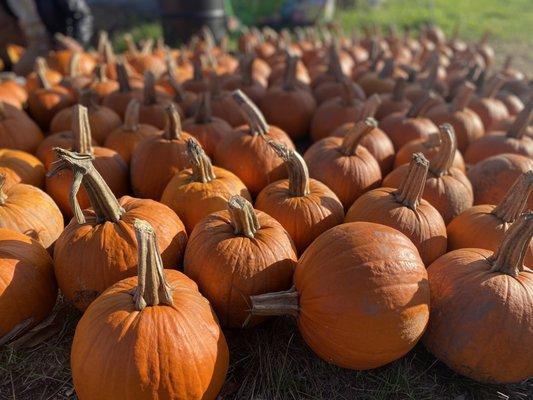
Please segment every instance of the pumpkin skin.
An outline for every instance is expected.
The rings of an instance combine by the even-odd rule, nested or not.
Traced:
[[[0,228],[0,315],[0,338],[12,331],[20,324],[29,319],[27,329],[31,328],[39,323],[51,312],[57,298],[57,286],[54,276],[52,260],[46,250],[37,242],[24,234],[7,229]]]
[[[8,183],[23,183],[42,188],[44,186],[45,170],[43,165],[37,158],[30,154],[20,150],[0,149],[0,172],[6,174]]]
[[[199,289],[210,301],[222,325],[228,327],[241,327],[249,315],[248,296],[287,289],[291,286],[292,277],[297,260],[296,251],[289,235],[278,222],[264,212],[251,210],[255,213],[260,226],[250,237],[235,233],[235,228],[229,211],[222,211],[209,215],[197,224],[190,237],[184,259],[184,272],[198,284]],[[261,319],[251,319],[251,325],[257,324]]]
[[[119,87],[117,90],[112,92],[103,98],[102,105],[106,106],[114,111],[123,119],[125,115],[125,112],[129,103],[132,99],[136,99],[142,101],[142,90],[138,89],[133,89],[130,80],[129,74],[124,63],[118,62],[116,65],[117,76]]]
[[[14,107],[4,102],[0,102],[0,147],[25,151],[31,153],[35,152],[37,147],[44,137],[39,127],[25,112]]]
[[[52,119],[59,111],[72,105],[75,100],[70,91],[62,86],[46,86],[38,89],[30,93],[28,99],[28,111],[35,121],[43,131],[48,131]]]
[[[40,144],[35,153],[36,157],[43,163],[45,169],[48,170],[53,162],[57,159],[53,150],[56,147],[67,149],[73,149],[77,144],[76,134],[70,129],[68,131],[60,132],[49,135]],[[91,137],[91,146],[97,146],[97,143]]]

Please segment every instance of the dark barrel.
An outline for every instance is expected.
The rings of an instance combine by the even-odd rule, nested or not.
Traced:
[[[224,0],[159,0],[160,9],[164,34],[166,42],[172,45],[187,41],[191,36],[197,33],[204,26],[208,26],[213,33],[216,39],[220,39],[223,35],[225,31],[225,22],[226,18],[224,6]]]

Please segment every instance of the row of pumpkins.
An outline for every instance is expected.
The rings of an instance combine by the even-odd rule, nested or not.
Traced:
[[[146,40],[141,49],[128,37],[129,50],[117,58],[106,35],[101,35],[96,53],[60,50],[37,62],[23,87],[15,78],[0,82],[0,332],[0,341],[6,342],[38,324],[52,311],[58,291],[84,313],[76,329],[71,356],[73,380],[79,399],[214,399],[224,383],[230,357],[221,327],[250,327],[273,315],[293,315],[306,342],[320,358],[342,367],[361,370],[379,367],[405,355],[422,338],[429,351],[457,372],[483,382],[517,382],[533,375],[533,273],[531,193],[533,186],[532,104],[525,75],[509,66],[489,76],[494,54],[486,40],[469,47],[456,37],[446,40],[439,28],[431,26],[416,38],[370,33],[358,41],[335,32],[318,36],[315,30],[298,31],[296,36],[252,29],[239,38],[240,61],[215,43],[207,30],[178,51]],[[309,134],[313,143],[301,157],[293,142]]]

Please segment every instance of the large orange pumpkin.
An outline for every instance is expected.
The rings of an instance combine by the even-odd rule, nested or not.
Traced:
[[[135,220],[134,225],[138,251],[138,276],[125,279],[115,284],[99,297],[87,310],[79,322],[74,336],[71,354],[71,364],[74,387],[79,400],[112,400],[122,398],[141,400],[168,399],[193,400],[215,400],[224,382],[229,362],[229,353],[225,339],[210,304],[198,291],[196,284],[180,272],[173,270],[164,270],[157,244],[156,231],[145,221]]]
[[[326,361],[345,368],[362,370],[380,367],[401,357],[413,348],[424,332],[429,318],[429,289],[426,270],[416,248],[408,238],[397,230],[383,225],[363,222],[341,224],[323,233],[311,244],[300,258],[294,275],[294,288],[289,291],[252,296],[252,315],[274,315],[289,314],[297,317],[298,327],[304,339],[317,355]]]

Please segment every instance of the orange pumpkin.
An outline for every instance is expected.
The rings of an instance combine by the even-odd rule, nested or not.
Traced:
[[[32,185],[41,188],[44,186],[45,173],[45,169],[43,165],[35,156],[20,150],[0,149],[0,173],[6,174],[7,183],[22,183]]]
[[[26,90],[29,92],[35,91],[41,87],[38,75],[38,71],[42,71],[48,82],[53,86],[57,85],[62,81],[63,75],[59,72],[55,70],[49,68],[46,61],[43,57],[36,57],[34,65],[34,71],[29,74],[26,78]]]
[[[473,98],[467,106],[479,116],[483,124],[485,131],[488,132],[492,130],[496,127],[503,121],[509,118],[509,113],[505,104],[500,100],[495,97],[506,81],[506,78],[500,74],[496,74],[487,82],[480,87],[481,91],[480,95]]]
[[[401,113],[405,113],[413,106],[410,100],[406,98],[405,93],[407,85],[407,80],[404,78],[398,78],[392,91],[390,94],[381,94],[381,103],[378,108],[375,115],[376,119],[381,120],[391,114],[397,112]]]
[[[102,64],[98,64],[95,70],[95,78],[93,82],[88,86],[96,95],[98,103],[101,104],[104,98],[113,92],[119,89],[119,83],[116,81],[108,78],[106,74],[106,64],[100,63]]]
[[[154,126],[162,131],[165,127],[167,122],[167,114],[166,110],[172,102],[170,96],[165,92],[156,89],[155,82],[155,77],[153,73],[147,71],[144,76],[143,100],[139,109],[139,122]],[[182,113],[181,109],[176,105],[178,112]]]
[[[121,118],[124,118],[125,112],[128,105],[131,100],[134,99],[142,100],[142,91],[137,89],[133,89],[130,81],[130,77],[125,65],[122,61],[116,64],[117,78],[120,87],[115,91],[110,93],[102,99],[102,104],[116,112]]]

